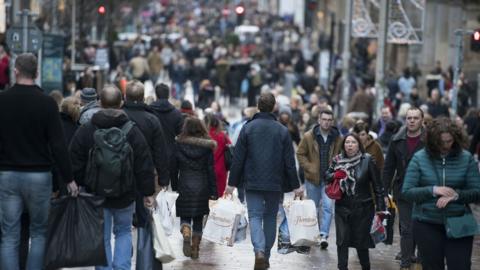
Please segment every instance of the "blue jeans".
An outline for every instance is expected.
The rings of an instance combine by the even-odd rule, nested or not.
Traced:
[[[41,269],[43,266],[43,261],[45,250],[49,208],[52,189],[52,174],[49,172],[30,172],[8,171],[0,171],[0,199],[1,227],[2,235],[0,249],[0,269],[10,269],[15,270],[19,269],[19,254],[21,223],[21,215],[26,207],[30,217],[30,248],[27,259],[26,270]]]
[[[250,225],[251,240],[254,247],[254,253],[263,252],[268,260],[271,249],[275,241],[276,233],[276,218],[281,197],[281,192],[261,191],[252,191],[246,190],[246,197],[248,214]]]
[[[155,259],[155,254],[153,246],[153,236],[152,232],[151,221],[147,219],[145,227],[137,227],[137,246],[136,269],[139,270],[162,270],[162,263],[158,260]]]
[[[308,181],[305,181],[305,185],[307,196],[308,198],[313,200],[317,209],[317,214],[320,233],[323,237],[327,238],[329,234],[333,213],[333,201],[326,195],[325,190],[325,183],[322,183],[318,186]],[[322,206],[321,210],[322,212],[320,221],[320,210],[319,206],[321,200]]]
[[[133,218],[133,213],[136,205],[133,202],[131,205],[125,208],[118,209],[108,208],[104,208],[104,241],[106,252],[108,265],[107,267],[99,266],[96,267],[97,270],[109,270],[113,269],[118,270],[131,270],[132,242],[132,232],[131,230]],[[114,256],[112,261],[111,233],[112,235],[112,220],[113,222],[113,231],[115,238]]]
[[[280,203],[279,208],[279,214],[281,222],[279,228],[279,241],[284,244],[290,244],[290,236],[288,224],[284,207]]]

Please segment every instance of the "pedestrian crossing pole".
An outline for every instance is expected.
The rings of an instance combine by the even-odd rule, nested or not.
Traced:
[[[469,35],[473,34],[473,30],[458,29],[454,31],[455,37],[455,43],[456,51],[455,49],[456,55],[455,60],[454,73],[452,93],[452,104],[451,102],[452,111],[451,116],[452,120],[455,120],[457,115],[458,100],[459,82],[460,73],[462,68],[463,62],[463,41],[464,35]]]

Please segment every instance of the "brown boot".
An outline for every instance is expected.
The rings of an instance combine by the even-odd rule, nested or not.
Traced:
[[[266,259],[263,252],[259,252],[255,253],[255,261],[254,270],[265,270],[266,268]]]
[[[192,239],[191,229],[189,225],[183,224],[180,231],[181,231],[183,238],[183,252],[186,257],[191,257],[192,250],[191,245],[191,237]]]
[[[191,258],[194,259],[198,259],[199,257],[199,247],[201,240],[201,235],[197,234],[193,234],[192,239],[192,243]]]

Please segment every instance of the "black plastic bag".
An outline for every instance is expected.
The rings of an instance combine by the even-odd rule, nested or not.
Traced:
[[[45,269],[54,269],[66,267],[78,267],[102,265],[107,265],[104,243],[104,236],[103,198],[81,193],[78,197],[66,197],[52,200],[49,217],[48,232],[45,259]]]
[[[382,242],[387,245],[392,245],[393,243],[394,229],[395,217],[396,213],[396,209],[394,208],[390,208],[386,209],[390,212],[390,215],[387,215],[385,218],[387,219],[386,232],[386,239]]]

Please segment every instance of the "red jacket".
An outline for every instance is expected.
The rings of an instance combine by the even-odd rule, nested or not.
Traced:
[[[226,187],[227,175],[227,171],[225,165],[225,161],[224,156],[226,145],[232,144],[227,135],[222,131],[218,131],[214,128],[210,128],[209,133],[210,137],[217,143],[217,147],[214,152],[214,165],[216,177],[217,191],[219,197],[223,196],[224,191]]]

